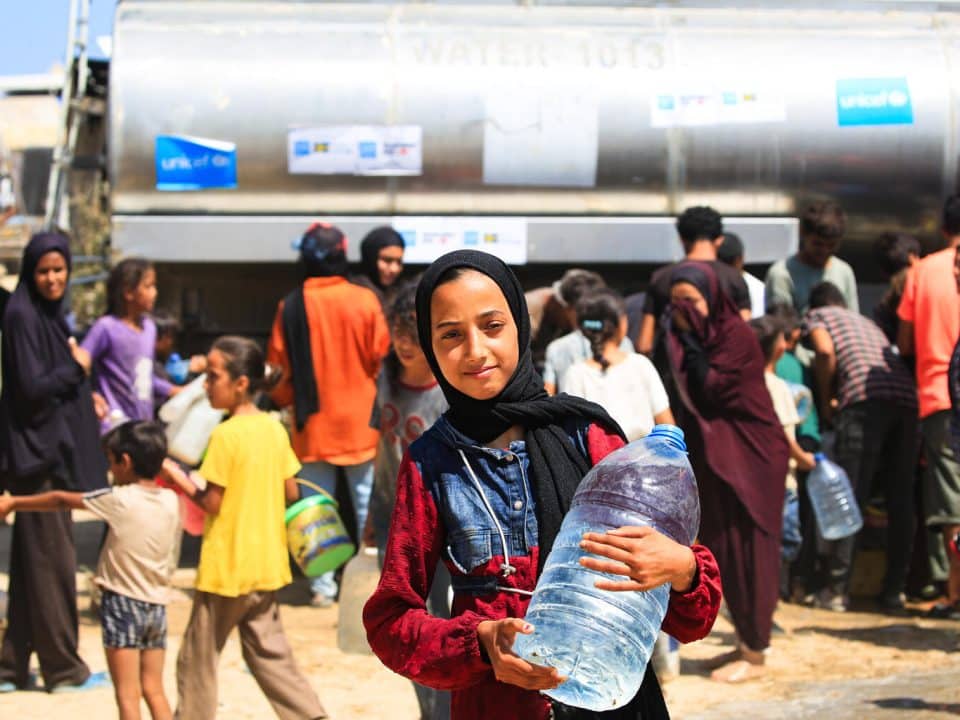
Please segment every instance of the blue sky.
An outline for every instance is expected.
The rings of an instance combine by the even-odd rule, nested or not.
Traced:
[[[4,3],[3,39],[0,43],[0,75],[12,75],[47,72],[52,64],[62,61],[65,48],[70,0],[12,0]],[[116,0],[91,0],[90,37],[91,55],[96,57],[101,55],[95,41],[96,36],[110,34]]]

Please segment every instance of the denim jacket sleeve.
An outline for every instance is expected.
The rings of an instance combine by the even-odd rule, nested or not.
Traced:
[[[722,596],[720,573],[716,560],[711,551],[705,546],[696,543],[692,548],[697,564],[697,570],[692,587],[685,594],[671,591],[667,613],[661,626],[664,631],[681,642],[688,643],[705,637],[712,628],[720,608]],[[587,443],[591,463],[596,464],[610,453],[624,445],[623,439],[599,425],[592,425],[588,430]]]
[[[396,502],[380,583],[364,608],[363,618],[369,643],[373,651],[388,668],[418,683],[440,690],[457,690],[469,687],[492,675],[491,666],[481,658],[477,627],[485,618],[470,610],[450,619],[438,619],[427,612],[426,600],[443,545],[443,533],[434,499],[424,483],[417,465],[407,453],[402,461],[398,477]]]

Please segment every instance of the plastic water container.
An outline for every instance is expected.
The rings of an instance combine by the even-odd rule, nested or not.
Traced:
[[[596,711],[610,710],[627,704],[639,690],[669,603],[669,584],[644,592],[615,592],[596,589],[595,581],[606,579],[621,581],[627,578],[588,570],[578,563],[586,553],[578,547],[585,532],[603,532],[625,526],[651,526],[685,546],[693,542],[699,529],[700,511],[696,481],[687,457],[682,431],[673,425],[657,425],[650,434],[610,454],[590,471],[579,486],[539,580],[525,618],[535,627],[531,635],[517,635],[514,651],[533,664],[554,667],[569,680],[544,694],[564,704]]]
[[[823,452],[815,455],[816,465],[807,478],[807,489],[822,539],[831,541],[845,538],[859,531],[863,524],[862,514],[847,475],[841,467],[827,459]]]
[[[190,466],[198,465],[214,430],[223,418],[224,411],[212,408],[207,398],[204,387],[205,375],[201,375],[187,385],[175,396],[166,402],[159,410],[159,418],[167,424],[166,433],[168,444],[168,455]]]
[[[184,384],[189,376],[189,368],[190,364],[188,360],[183,359],[178,353],[174,352],[168,358],[165,364],[165,370],[175,384],[180,385]]]

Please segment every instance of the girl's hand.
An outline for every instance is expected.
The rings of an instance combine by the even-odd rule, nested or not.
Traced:
[[[92,366],[92,360],[89,352],[78,344],[72,336],[68,338],[68,344],[73,358],[83,369],[86,374],[90,374]]]
[[[3,520],[13,509],[14,505],[14,501],[13,497],[9,496],[0,495],[0,520]]]
[[[478,638],[489,659],[497,680],[531,690],[542,690],[555,688],[565,681],[566,677],[561,677],[556,669],[531,664],[516,655],[512,650],[515,638],[518,633],[529,634],[533,633],[533,626],[525,621],[517,618],[507,618],[501,620],[481,622],[477,628]]]
[[[110,411],[109,405],[104,397],[97,391],[92,392],[92,397],[95,414],[98,420],[102,422],[108,415]]]
[[[202,355],[195,355],[190,358],[189,365],[189,372],[198,374],[206,371],[207,361],[206,356]]]
[[[606,533],[585,533],[580,548],[601,558],[584,557],[580,559],[580,564],[589,569],[630,578],[622,581],[598,580],[594,585],[599,589],[614,591],[647,591],[669,582],[673,590],[684,593],[690,590],[697,568],[695,556],[690,548],[676,542],[648,526],[630,526],[616,529]]]
[[[678,311],[674,311],[671,318],[673,327],[678,333],[689,332],[691,329],[690,325],[683,314]]]
[[[162,464],[160,473],[163,478],[177,486],[189,497],[193,497],[198,490],[187,474],[173,458],[166,457]]]

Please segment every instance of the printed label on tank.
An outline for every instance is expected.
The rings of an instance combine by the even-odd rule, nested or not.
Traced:
[[[403,261],[411,264],[432,262],[442,255],[453,250],[468,248],[491,253],[509,264],[518,265],[527,263],[527,225],[525,219],[506,217],[472,217],[399,216],[392,218],[391,224],[404,238],[406,248]]]
[[[908,125],[914,122],[912,103],[908,82],[904,76],[892,78],[869,78],[837,79],[836,86],[837,117],[839,126]]]
[[[782,90],[775,82],[758,80],[750,81],[706,81],[702,79],[692,80],[683,76],[671,78],[654,91],[650,104],[650,124],[652,128],[699,127],[768,123],[781,123],[786,121],[786,105]]]
[[[216,188],[223,189],[232,189],[237,187],[236,143],[197,137],[174,135],[159,135],[155,140],[156,189],[163,191],[191,191]]]
[[[288,172],[292,174],[327,174],[405,176],[422,174],[422,128],[418,126],[328,126],[324,127],[294,128],[288,131]]]

